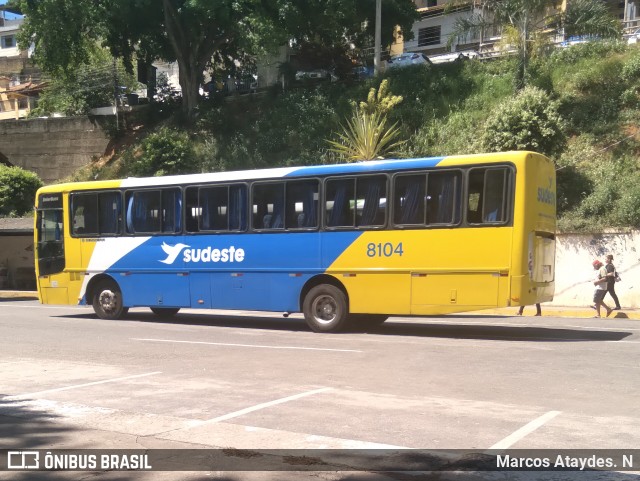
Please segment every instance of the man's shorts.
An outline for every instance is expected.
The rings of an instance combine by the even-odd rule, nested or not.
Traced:
[[[605,296],[607,292],[606,290],[602,290],[598,289],[594,291],[593,301],[594,303],[598,303],[603,301]]]

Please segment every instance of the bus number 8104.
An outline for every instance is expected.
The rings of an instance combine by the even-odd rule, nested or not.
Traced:
[[[395,255],[402,256],[403,254],[403,247],[401,242],[394,246],[392,243],[369,243],[367,246],[367,257],[391,257]]]

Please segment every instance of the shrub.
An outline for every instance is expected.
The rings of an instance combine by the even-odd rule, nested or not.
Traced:
[[[495,109],[486,124],[483,139],[484,146],[490,151],[521,150],[533,150],[550,156],[561,152],[567,142],[563,131],[564,127],[564,122],[558,111],[558,104],[550,98],[548,94],[535,87],[526,87],[514,97]]]
[[[194,173],[199,170],[199,163],[196,157],[194,148],[188,133],[164,127],[147,136],[130,156],[130,171],[133,175],[154,176]]]
[[[42,181],[35,173],[16,167],[8,167],[0,164],[0,216],[14,217],[24,215],[31,212],[34,205],[34,201],[37,189],[43,185]]]

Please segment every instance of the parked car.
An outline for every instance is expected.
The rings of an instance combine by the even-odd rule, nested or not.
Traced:
[[[560,47],[566,47],[578,44],[592,42],[601,40],[601,38],[595,35],[581,35],[577,36],[572,36],[568,38],[564,41],[560,43]]]
[[[399,55],[393,56],[387,61],[387,68],[397,68],[409,66],[414,65],[431,65],[432,63],[427,56],[423,53],[404,53]]]
[[[629,44],[637,44],[640,38],[640,29],[635,30],[635,31],[628,35],[626,35],[628,45]]]
[[[359,80],[370,78],[374,77],[374,71],[373,67],[361,66],[357,66],[352,69],[351,74],[354,79]]]
[[[338,79],[331,71],[324,69],[315,69],[313,70],[301,70],[296,72],[295,77],[295,81],[335,81]]]
[[[455,52],[444,54],[442,54],[430,57],[431,64],[447,63],[449,62],[462,61],[470,59],[475,59],[479,58],[479,54],[475,51],[466,51],[462,52]]]

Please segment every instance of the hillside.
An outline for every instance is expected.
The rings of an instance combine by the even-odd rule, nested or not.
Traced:
[[[398,123],[405,141],[401,157],[449,155],[512,148],[528,148],[546,153],[557,164],[559,228],[563,231],[601,231],[603,227],[632,228],[640,224],[640,182],[638,124],[640,117],[640,48],[620,43],[596,42],[556,50],[546,57],[534,59],[528,72],[528,95],[516,97],[513,84],[514,61],[507,59],[486,61],[468,60],[431,66],[419,66],[391,71],[382,78],[389,78],[391,93],[403,96],[403,102],[392,110],[389,121]],[[259,96],[242,96],[229,102],[217,97],[203,103],[196,125],[186,129],[158,110],[150,118],[166,120],[146,125],[145,136],[107,162],[98,163],[75,178],[100,178],[253,168],[339,162],[326,144],[351,112],[350,102],[364,100],[370,88],[380,84],[378,79],[365,82],[343,82],[301,86],[282,92],[274,90]],[[171,106],[159,107],[166,115]]]

